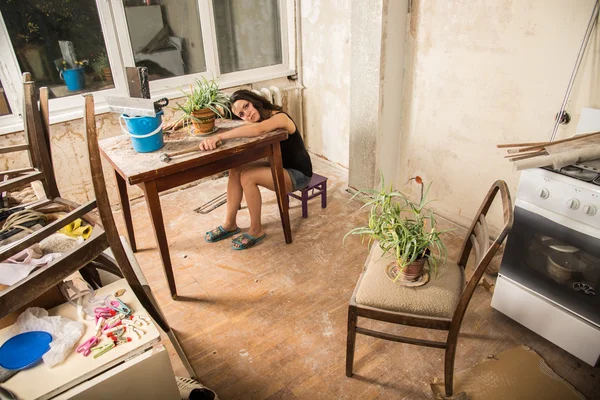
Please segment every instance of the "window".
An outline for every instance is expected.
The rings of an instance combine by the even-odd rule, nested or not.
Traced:
[[[66,0],[58,1],[36,0],[6,0],[1,3],[0,7],[10,42],[15,53],[20,71],[31,73],[32,79],[40,86],[47,86],[50,90],[50,98],[59,98],[91,91],[114,88],[113,81],[95,0]]]
[[[275,65],[282,63],[281,40],[281,32],[278,15],[279,11],[277,0],[259,0],[251,2],[247,2],[232,0],[213,0],[213,5],[216,23],[217,43],[220,57],[219,58],[220,72],[225,73]]]
[[[21,74],[28,71],[39,86],[48,86],[51,92],[50,117],[52,123],[80,117],[82,112],[81,93],[94,92],[98,112],[107,111],[104,95],[127,96],[126,67],[143,66],[148,67],[152,96],[181,97],[181,90],[198,77],[216,78],[223,88],[295,74],[294,29],[290,27],[294,20],[294,0],[1,0],[0,5],[0,50],[3,60],[0,70],[0,81],[4,83],[0,97],[0,133],[21,130]]]
[[[136,66],[144,66],[148,68],[149,79],[154,80],[198,73],[206,71],[206,64],[204,54],[200,20],[197,0],[161,0],[153,2],[152,5],[140,5],[140,1],[124,0],[124,7],[127,25],[127,29]]]

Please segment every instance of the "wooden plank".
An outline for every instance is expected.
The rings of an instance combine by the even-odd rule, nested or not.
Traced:
[[[163,330],[167,334],[190,376],[195,377],[196,375],[175,334],[170,327],[152,294],[149,287],[141,283],[146,281],[132,253],[128,256],[121,242],[116,226],[110,205],[103,174],[94,115],[94,102],[91,94],[85,95],[84,125],[86,130],[90,167],[95,194],[98,204],[98,208],[110,247],[125,278],[142,305],[153,319]],[[130,257],[136,262],[130,262]]]
[[[27,144],[21,144],[19,145],[7,146],[0,148],[0,154],[2,154],[20,151],[28,151],[29,149],[29,145]]]
[[[0,171],[0,176],[11,175],[18,175],[23,173],[27,173],[36,171],[35,168],[31,167],[24,167],[26,168],[21,168],[12,170]]]
[[[536,148],[563,143],[566,143],[592,137],[599,135],[600,135],[600,131],[596,132],[594,132],[586,134],[574,136],[568,138],[555,141],[543,143],[542,145],[539,145],[522,148],[520,151],[527,151],[536,149]]]
[[[14,255],[51,235],[63,227],[74,221],[95,208],[96,204],[95,200],[92,200],[67,214],[62,218],[47,225],[43,228],[35,232],[20,240],[10,244],[10,246],[0,253],[0,259],[4,260],[13,256]],[[103,230],[100,226],[99,230]],[[94,231],[97,229],[95,226]]]
[[[14,189],[31,183],[31,182],[43,179],[43,175],[40,171],[36,171],[31,173],[4,181],[0,183],[0,192],[9,191]]]
[[[108,247],[104,230],[94,230],[91,237],[86,240],[85,245],[79,246],[64,255],[60,258],[45,266],[35,271],[26,278],[0,292],[0,318],[16,310],[23,304],[32,301],[50,288],[56,285],[64,279],[95,258]]]
[[[35,93],[35,84],[32,82],[25,82],[24,87],[25,106],[27,124],[29,128],[28,134],[31,145],[32,156],[37,164],[33,165],[41,171],[43,175],[42,182],[48,198],[60,197],[53,170],[48,149],[43,132],[40,112],[37,106],[37,101]]]
[[[500,144],[496,144],[497,148],[516,148],[523,147],[538,146],[542,146],[547,143],[545,142],[528,142],[524,143],[518,143]]]
[[[51,135],[50,137],[49,106],[49,89],[46,87],[41,87],[39,93],[40,101],[39,99],[40,107],[40,112],[42,124],[42,129],[45,140],[46,145],[48,154],[50,158],[51,164],[53,166],[51,154],[51,148],[50,143]],[[54,197],[59,197],[58,195]]]

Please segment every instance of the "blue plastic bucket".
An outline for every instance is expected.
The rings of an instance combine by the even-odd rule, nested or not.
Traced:
[[[162,148],[164,144],[162,126],[162,118],[163,112],[162,110],[157,113],[155,117],[142,116],[130,117],[125,114],[121,114],[119,122],[124,133],[130,136],[134,150],[141,153],[152,152]],[[125,121],[125,126],[123,125],[123,121]]]
[[[60,71],[60,77],[64,80],[68,90],[71,91],[76,91],[84,89],[85,85],[84,67],[73,69],[69,69]]]

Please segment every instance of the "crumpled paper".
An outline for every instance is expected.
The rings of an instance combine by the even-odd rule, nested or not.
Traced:
[[[48,316],[48,312],[44,309],[37,307],[29,307],[18,318],[12,329],[13,335],[30,331],[44,331],[51,334],[53,339],[50,345],[50,350],[43,355],[43,362],[51,368],[63,361],[70,353],[85,331],[85,327],[83,323],[59,316]]]

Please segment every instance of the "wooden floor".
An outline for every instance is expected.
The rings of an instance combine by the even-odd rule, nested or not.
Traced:
[[[367,255],[366,247],[355,236],[342,245],[342,239],[348,230],[365,222],[366,214],[346,191],[347,171],[314,157],[315,172],[329,177],[329,206],[322,210],[318,199],[311,200],[308,219],[301,219],[300,203],[292,198],[290,214],[294,239],[293,244],[285,245],[274,195],[264,192],[263,220],[269,236],[256,247],[246,251],[233,251],[228,240],[212,244],[204,242],[204,232],[220,224],[225,210],[224,206],[207,215],[195,214],[194,209],[225,190],[225,179],[219,179],[164,195],[161,199],[179,293],[185,298],[177,302],[170,299],[144,201],[138,202],[131,207],[139,251],[136,255],[173,329],[178,333],[184,348],[202,382],[216,391],[221,399],[413,399],[432,398],[428,383],[443,376],[443,351],[389,342],[358,335],[354,378],[346,378],[344,372],[347,316],[347,304]],[[476,291],[464,321],[456,359],[456,371],[464,370],[490,356],[524,343],[542,356],[551,367],[589,399],[600,398],[600,369],[589,366],[491,308],[491,294],[480,285]],[[456,257],[464,230],[456,229],[447,238],[450,256]],[[392,328],[392,332],[411,332],[421,337],[442,339],[441,332],[430,333],[414,328]],[[185,371],[169,345],[172,361],[176,374],[185,376]],[[238,223],[243,229],[249,226],[248,211],[240,211]],[[124,232],[121,217],[117,212],[118,227]]]

